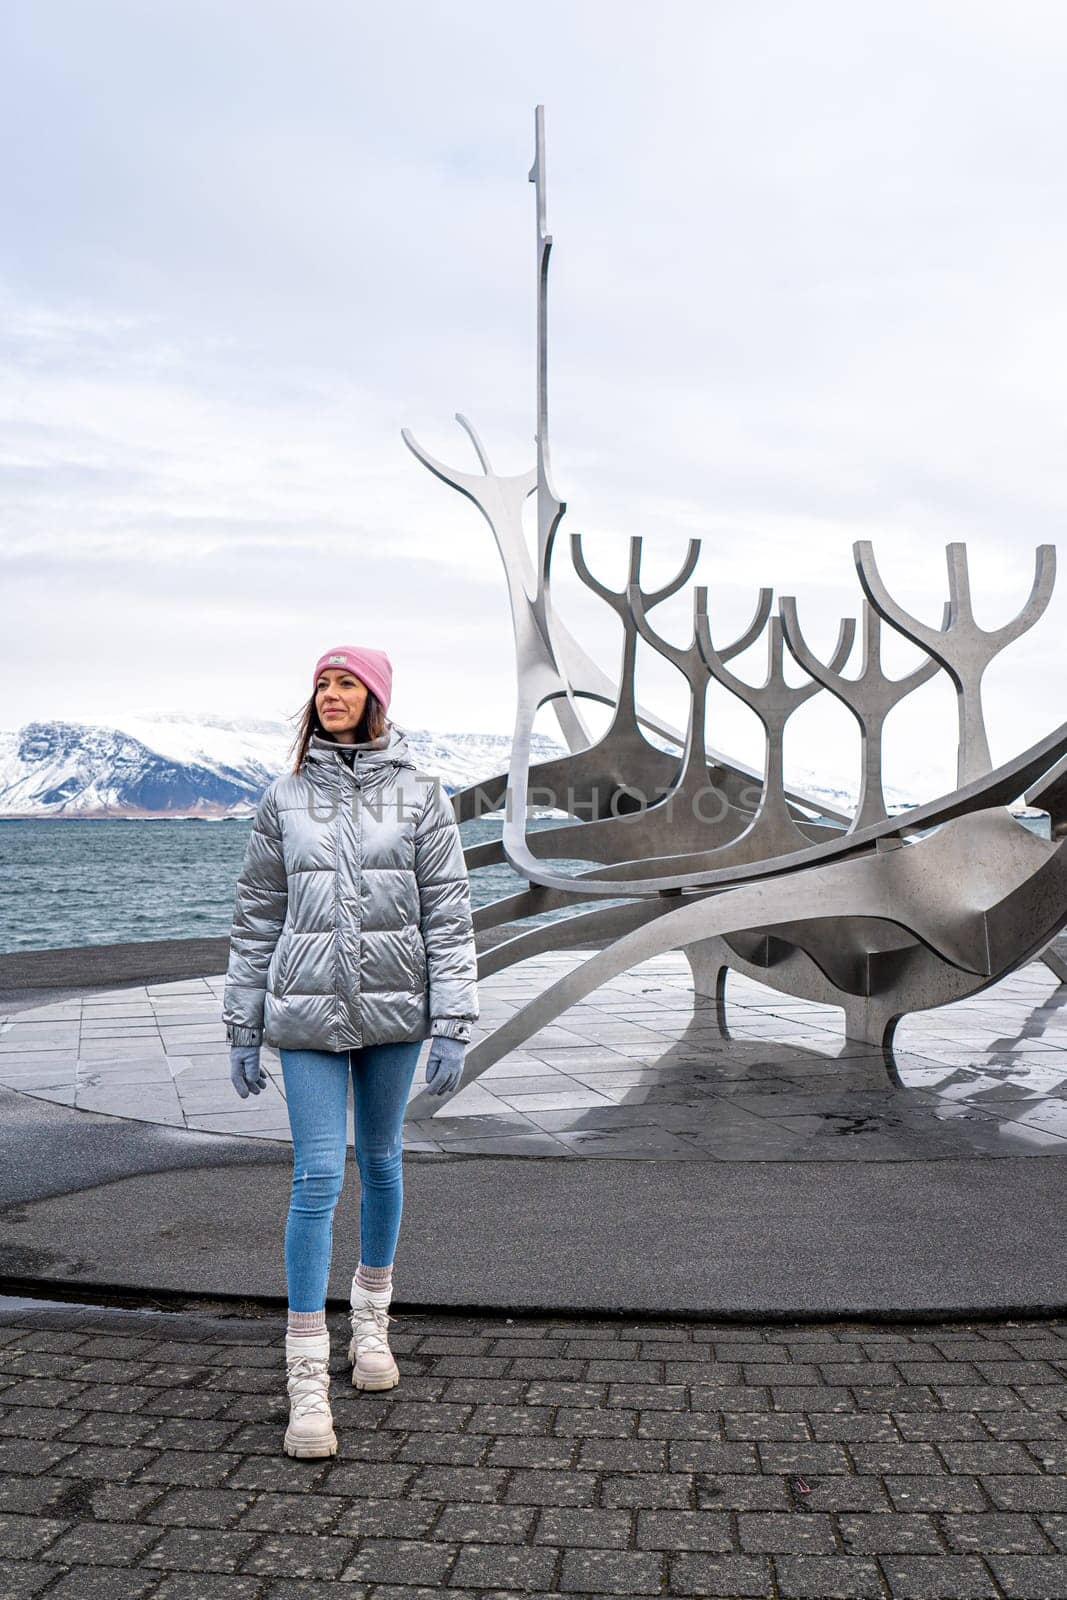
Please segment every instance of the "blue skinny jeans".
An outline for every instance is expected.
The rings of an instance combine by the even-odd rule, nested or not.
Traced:
[[[292,1190],[285,1232],[285,1261],[289,1308],[298,1311],[318,1311],[324,1307],[331,1259],[334,1211],[343,1186],[347,1145],[347,1095],[349,1076],[353,1084],[355,1145],[360,1181],[360,1258],[366,1266],[387,1266],[393,1262],[402,1213],[402,1129],[404,1112],[423,1041],[401,1041],[336,1052],[283,1049],[279,1051],[294,1152]]]

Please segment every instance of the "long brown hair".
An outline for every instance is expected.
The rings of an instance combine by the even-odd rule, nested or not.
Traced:
[[[301,721],[294,743],[294,758],[293,773],[299,773],[305,759],[312,734],[328,739],[334,739],[334,735],[323,727],[318,716],[315,689],[312,693],[301,715]],[[374,693],[368,689],[364,710],[354,731],[356,742],[378,738],[390,725],[382,704]]]

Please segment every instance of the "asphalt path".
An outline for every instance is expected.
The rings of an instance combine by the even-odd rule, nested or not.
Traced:
[[[395,1278],[396,1307],[792,1319],[852,1316],[907,1317],[1042,1314],[1067,1308],[1067,1223],[1062,1162],[1053,1157],[895,1162],[669,1162],[621,1159],[440,1156],[408,1152],[404,1164],[404,1212]],[[0,1291],[53,1288],[284,1301],[284,1228],[292,1177],[292,1147],[281,1142],[198,1134],[79,1112],[7,1091],[0,1093],[4,1159],[0,1167]],[[358,1256],[358,1173],[351,1158],[335,1221],[330,1300],[344,1304]]]

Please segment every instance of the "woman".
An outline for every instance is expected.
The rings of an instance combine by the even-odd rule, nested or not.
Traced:
[[[238,883],[223,1006],[234,1086],[242,1098],[266,1086],[259,1048],[265,1042],[279,1049],[295,1165],[284,1241],[289,1310],[285,1346],[290,1413],[283,1449],[300,1458],[334,1455],[338,1448],[328,1396],[329,1338],[324,1317],[334,1211],[342,1188],[346,1150],[347,1086],[353,1084],[356,1153],[360,1174],[360,1256],[350,1293],[352,1382],[360,1389],[387,1389],[400,1381],[387,1336],[393,1260],[402,1210],[402,1121],[423,1039],[432,1036],[425,1077],[430,1092],[443,1095],[458,1085],[472,1022],[479,1016],[476,960],[467,871],[453,806],[438,780],[418,770],[404,733],[386,718],[393,672],[383,650],[341,645],[325,652],[316,665],[292,771],[271,781],[260,801]]]

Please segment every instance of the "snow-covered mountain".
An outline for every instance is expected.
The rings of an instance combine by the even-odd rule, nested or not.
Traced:
[[[14,731],[0,731],[0,818],[195,817],[211,820],[250,816],[270,779],[291,767],[296,725],[280,720],[237,719],[139,706],[93,722],[37,721]],[[508,768],[511,740],[507,734],[443,733],[402,725],[422,769],[438,774],[449,792],[487,779]],[[857,796],[855,784],[813,770],[788,774],[795,787],[838,812],[853,811]],[[535,733],[530,751],[534,762],[566,754],[563,743]],[[896,813],[932,796],[887,788],[889,810]],[[649,736],[660,749],[672,749],[661,737]]]
[[[196,817],[213,820],[251,815],[268,781],[291,766],[295,727],[287,722],[227,718],[141,709],[108,717],[107,724],[59,721],[32,722],[15,731],[0,731],[0,818]],[[411,729],[403,726],[420,767],[439,775],[449,793],[507,769],[511,741],[508,735],[445,733]],[[530,744],[535,762],[567,753],[562,744],[536,734]]]
[[[829,774],[816,772],[813,768],[796,769],[790,768],[787,772],[787,779],[793,789],[825,804],[832,811],[853,813],[858,803],[858,782],[845,782]],[[922,793],[901,789],[887,782],[884,786],[884,797],[888,814],[893,815],[912,808],[922,802],[936,798],[935,793],[927,787]]]
[[[140,706],[94,722],[35,721],[13,731],[0,731],[0,818],[197,818],[219,820],[251,816],[268,781],[291,768],[296,725],[280,720],[237,719]],[[421,769],[438,775],[449,793],[507,770],[512,742],[508,734],[444,733],[402,725]],[[857,801],[857,784],[814,769],[788,772],[794,788],[838,813],[853,812]],[[932,793],[887,787],[885,800],[892,815],[936,796]],[[531,740],[531,761],[546,761],[567,753],[563,742],[535,733]],[[661,750],[675,748],[661,737],[645,734]],[[543,808],[531,808],[544,816],[563,815]]]

